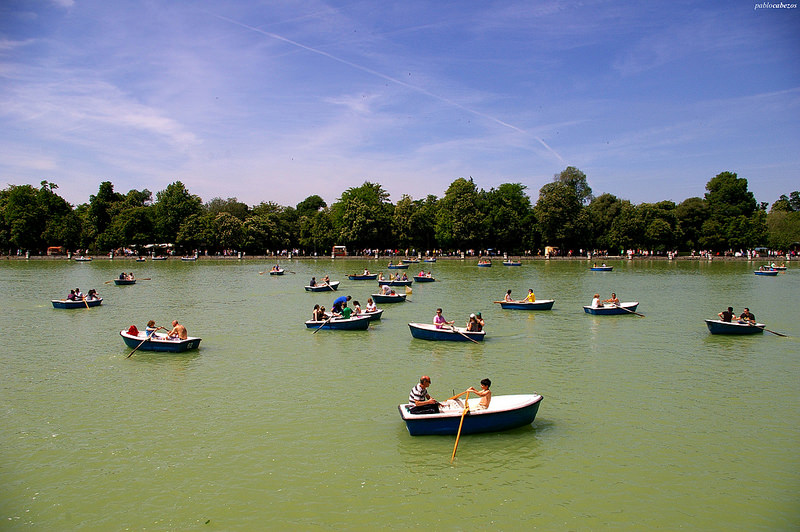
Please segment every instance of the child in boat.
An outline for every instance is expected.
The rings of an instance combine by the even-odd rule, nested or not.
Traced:
[[[488,409],[491,399],[491,390],[489,389],[491,385],[490,379],[486,378],[480,381],[481,390],[477,390],[473,387],[469,387],[468,391],[476,394],[481,397],[481,399],[477,407],[478,410]]]
[[[372,298],[368,298],[366,308],[366,312],[370,313],[371,312],[376,312],[377,308]]]

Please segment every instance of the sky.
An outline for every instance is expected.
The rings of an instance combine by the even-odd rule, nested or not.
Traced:
[[[569,165],[583,170],[595,195],[610,193],[636,203],[703,197],[707,181],[722,171],[736,172],[759,201],[770,203],[800,187],[800,8],[795,4],[743,1],[461,0],[347,1],[237,0],[215,1],[1,0],[0,5],[0,187],[49,181],[58,185],[57,193],[74,205],[88,202],[102,181],[111,181],[116,192],[147,189],[155,194],[177,180],[204,200],[233,198],[252,206],[269,201],[291,207],[315,193],[331,205],[346,189],[368,182],[381,184],[395,202],[406,194],[417,200],[431,194],[442,197],[455,178],[470,178],[487,191],[504,183],[522,183],[534,203],[540,188]]]

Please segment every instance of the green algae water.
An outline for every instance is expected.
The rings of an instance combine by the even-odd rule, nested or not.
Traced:
[[[281,261],[286,276],[258,275],[273,264],[254,260],[135,262],[117,258],[81,264],[67,261],[4,261],[0,267],[3,310],[0,320],[0,530],[356,530],[428,528],[434,530],[680,530],[796,530],[800,525],[800,377],[800,326],[796,306],[800,292],[800,267],[796,262],[775,278],[754,276],[759,262],[635,261],[607,260],[614,272],[590,272],[586,261],[532,261],[518,267],[477,268],[475,259],[411,265],[408,274],[430,269],[439,282],[414,285],[409,302],[385,306],[384,318],[364,332],[311,331],[303,326],[316,302],[329,308],[335,296],[350,294],[364,305],[378,283],[347,280],[348,272],[385,270],[386,262],[331,259]],[[506,432],[462,437],[454,463],[449,462],[455,437],[410,437],[396,409],[422,373],[432,376],[431,395],[442,400],[489,376],[494,394],[539,393],[545,397],[533,425]],[[199,350],[177,355],[137,351],[131,358],[118,333],[133,323],[142,329],[149,318],[164,326],[176,318],[203,341]],[[481,345],[413,340],[406,323],[431,320],[439,305],[447,318],[463,324],[470,312],[482,311],[488,339]],[[703,321],[731,304],[738,313],[746,305],[768,329],[792,335],[710,336]],[[596,291],[605,299],[613,290],[622,301],[640,301],[637,311],[647,316],[589,316],[582,309]],[[532,287],[539,299],[556,299],[552,312],[504,311],[494,304],[510,288],[519,299]],[[76,287],[99,290],[104,305],[91,310],[54,310],[50,302]],[[304,292],[311,275],[342,281],[337,294]],[[130,269],[142,280],[129,287],[103,283]]]

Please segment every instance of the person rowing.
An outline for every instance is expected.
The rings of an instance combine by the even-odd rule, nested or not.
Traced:
[[[454,325],[454,321],[447,321],[444,317],[442,313],[443,312],[442,308],[437,308],[436,313],[433,319],[433,323],[437,329],[442,329],[446,325]]]
[[[610,298],[603,301],[604,305],[607,303],[610,306],[617,306],[621,305],[619,300],[614,292],[613,291]]]
[[[524,302],[531,302],[531,303],[536,301],[535,295],[532,289],[529,289],[528,293],[526,297],[523,301]]]
[[[743,311],[738,318],[739,323],[743,323],[747,324],[754,325],[756,322],[754,314],[750,312],[749,308],[745,307]]]

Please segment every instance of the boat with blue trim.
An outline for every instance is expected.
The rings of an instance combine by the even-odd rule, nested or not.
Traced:
[[[336,281],[328,283],[320,283],[313,286],[307,285],[304,287],[306,291],[314,292],[318,292],[333,291],[337,290],[340,283],[339,281]]]
[[[583,306],[585,313],[596,315],[613,315],[634,314],[638,305],[638,302],[624,302],[617,305],[609,305],[596,307],[590,306]]]
[[[376,304],[381,303],[395,303],[404,302],[406,299],[406,294],[371,294],[372,299]]]
[[[367,330],[371,320],[370,316],[360,315],[358,316],[352,316],[346,319],[334,317],[327,320],[318,321],[314,320],[309,320],[305,322],[306,327],[314,329],[341,330]]]
[[[763,333],[766,324],[758,323],[742,322],[738,321],[732,322],[727,322],[720,320],[706,319],[705,322],[711,334],[744,335]]]
[[[554,304],[554,300],[550,299],[551,300],[538,300],[533,302],[527,301],[500,301],[498,302],[503,309],[521,310],[551,310]]]
[[[486,335],[486,331],[467,331],[466,328],[462,328],[451,326],[444,326],[438,329],[435,324],[425,323],[408,323],[410,330],[413,337],[418,339],[436,341],[483,341]]]
[[[53,307],[57,309],[75,309],[100,306],[102,304],[103,298],[99,298],[95,299],[71,300],[59,299],[51,300]]]
[[[136,348],[140,351],[148,351],[177,353],[197,349],[201,341],[201,338],[195,337],[189,337],[185,340],[175,339],[168,339],[166,334],[158,333],[150,333],[149,335],[143,331],[138,331],[136,335],[130,333],[129,330],[122,330],[120,333],[127,347]]]

